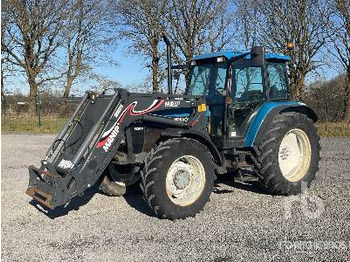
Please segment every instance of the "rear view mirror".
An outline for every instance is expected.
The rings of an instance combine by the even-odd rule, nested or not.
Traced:
[[[256,46],[251,48],[251,53],[250,66],[253,67],[261,67],[265,66],[265,48],[260,46]]]

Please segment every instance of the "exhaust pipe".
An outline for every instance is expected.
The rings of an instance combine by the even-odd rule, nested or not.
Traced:
[[[171,45],[169,40],[165,33],[163,35],[163,39],[166,44],[167,48],[167,60],[168,82],[168,94],[173,94],[172,87],[172,77],[171,60]]]

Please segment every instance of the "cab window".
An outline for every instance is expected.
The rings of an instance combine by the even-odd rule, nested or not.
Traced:
[[[207,96],[208,94],[212,94],[221,93],[225,86],[227,66],[223,64],[211,64],[206,64],[193,66],[191,70],[191,79],[187,94],[190,95],[200,95]]]
[[[226,74],[227,69],[226,66],[217,66],[216,74],[215,89],[216,92],[221,93],[224,89],[225,88]]]
[[[240,102],[251,101],[255,101],[264,99],[263,76],[261,67],[242,67],[234,69],[235,87],[234,97],[236,101]]]
[[[212,69],[212,65],[210,64],[205,64],[207,65],[196,66],[192,68],[191,80],[189,88],[189,94],[192,95],[204,95],[204,96],[208,94],[210,85],[210,78]]]
[[[285,64],[277,63],[273,63],[275,64],[268,64],[267,69],[269,78],[270,90],[270,99],[283,99],[287,98],[288,92],[288,83],[286,73],[286,68]]]

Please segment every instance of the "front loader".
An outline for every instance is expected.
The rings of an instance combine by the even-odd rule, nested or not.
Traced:
[[[217,52],[194,57],[189,68],[191,76],[191,81],[184,95],[172,95],[170,58],[168,64],[169,80],[169,94],[158,93],[148,94],[131,93],[119,88],[111,95],[88,92],[72,116],[56,137],[38,168],[30,165],[29,170],[30,179],[27,193],[41,205],[50,209],[68,205],[73,197],[82,196],[87,189],[98,183],[101,189],[111,195],[121,195],[125,193],[125,189],[139,182],[146,202],[158,217],[171,219],[184,218],[194,215],[203,209],[213,189],[216,175],[237,171],[246,180],[259,180],[264,188],[271,193],[286,195],[301,193],[301,184],[305,183],[309,186],[317,171],[320,151],[319,140],[314,123],[318,119],[313,110],[301,102],[291,101],[287,78],[286,63],[290,60],[288,56],[266,53],[263,47],[253,47],[249,52]],[[168,40],[168,58],[172,57]]]

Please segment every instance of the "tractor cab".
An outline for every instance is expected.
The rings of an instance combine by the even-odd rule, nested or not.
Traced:
[[[191,74],[190,83],[186,91],[186,95],[198,95],[205,96],[208,107],[207,118],[208,131],[213,141],[217,146],[226,147],[242,144],[252,120],[257,112],[257,108],[262,106],[264,102],[275,100],[289,100],[289,93],[287,75],[286,62],[290,59],[288,56],[273,54],[265,54],[263,47],[253,47],[250,52],[242,52],[226,51],[218,52],[197,56],[192,60],[190,70]]]

